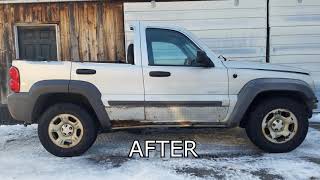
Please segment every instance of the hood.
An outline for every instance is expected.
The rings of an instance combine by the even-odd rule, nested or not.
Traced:
[[[306,70],[299,68],[289,66],[270,64],[260,63],[248,62],[230,61],[225,61],[223,62],[226,67],[230,69],[247,69],[256,70],[271,71],[284,72],[291,73],[295,73],[309,75],[311,74]]]

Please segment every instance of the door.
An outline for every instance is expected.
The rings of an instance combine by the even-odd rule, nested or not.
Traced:
[[[57,60],[57,50],[56,35],[56,31],[55,26],[42,26],[38,27],[28,26],[21,26],[17,27],[18,36],[19,52],[19,59],[34,60]]]
[[[132,122],[137,121],[143,121],[145,117],[144,114],[144,93],[143,86],[142,69],[140,63],[130,64],[108,63],[96,63],[88,62],[84,63],[76,62],[72,62],[71,80],[78,80],[88,82],[96,86],[102,95],[101,99],[104,105],[110,120],[117,121],[122,121],[131,120]]]
[[[172,30],[155,28],[147,28],[140,36],[146,35],[145,44],[146,48],[142,48],[148,56],[143,67],[145,94],[145,108],[146,120],[157,122],[167,122],[171,123],[188,121],[189,122],[217,122],[224,119],[227,113],[229,104],[228,89],[228,82],[227,71],[224,66],[217,66],[212,68],[202,67],[195,62],[197,55],[197,51],[202,50],[198,46],[185,35],[180,32]]]

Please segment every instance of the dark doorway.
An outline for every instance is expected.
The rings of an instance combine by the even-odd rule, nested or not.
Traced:
[[[34,60],[57,60],[57,51],[56,34],[56,30],[55,26],[42,26],[38,27],[32,26],[19,26],[17,27],[18,37],[19,55],[19,59]]]

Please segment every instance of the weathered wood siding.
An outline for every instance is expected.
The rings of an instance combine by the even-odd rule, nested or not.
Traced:
[[[59,56],[61,60],[99,61],[106,61],[125,60],[124,40],[123,9],[123,2],[114,1],[110,3],[106,1],[99,1],[97,2],[79,2],[57,3],[42,3],[20,4],[6,4],[0,5],[0,58],[1,68],[0,72],[1,102],[5,103],[8,92],[7,83],[7,71],[11,64],[12,59],[16,59],[14,29],[14,25],[21,23],[50,24],[57,24],[59,28],[59,32],[58,47],[60,50]]]

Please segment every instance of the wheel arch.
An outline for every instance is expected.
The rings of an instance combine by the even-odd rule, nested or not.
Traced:
[[[32,113],[32,120],[34,123],[37,122],[40,117],[45,110],[52,106],[56,104],[63,103],[69,103],[77,105],[82,107],[88,110],[89,114],[93,115],[96,120],[97,118],[96,114],[94,111],[90,103],[87,99],[87,98],[80,94],[68,93],[46,93],[41,95],[40,95],[36,101]]]
[[[233,111],[230,116],[228,126],[234,127],[239,126],[241,127],[245,125],[245,122],[247,118],[248,112],[250,112],[250,109],[260,102],[265,98],[272,96],[276,96],[289,97],[294,99],[304,104],[309,117],[312,116],[312,111],[316,97],[313,91],[309,85],[305,82],[301,80],[292,79],[274,78],[263,78],[261,79],[256,79],[248,82],[240,91],[238,95],[238,99]]]
[[[44,111],[50,106],[59,103],[72,103],[80,106],[88,110],[88,111],[98,122],[100,126],[103,130],[107,130],[111,127],[111,123],[108,115],[102,102],[101,98],[101,94],[97,87],[90,83],[84,81],[64,80],[48,80],[35,83],[30,90],[29,94],[31,95],[33,102],[33,107],[31,111],[31,122],[36,122]]]

